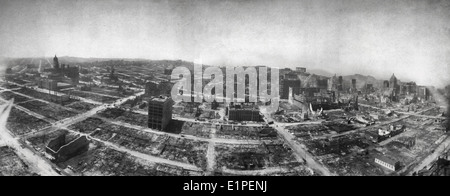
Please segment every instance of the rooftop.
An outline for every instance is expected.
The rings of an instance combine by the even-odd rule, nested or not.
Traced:
[[[150,99],[150,101],[159,102],[165,102],[171,99],[169,98],[171,97],[162,96],[158,96],[160,97],[155,97]]]

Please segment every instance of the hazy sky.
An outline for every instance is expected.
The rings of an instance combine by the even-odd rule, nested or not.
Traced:
[[[188,0],[184,1],[166,0],[155,1],[79,0],[0,0],[0,56],[14,57],[61,56],[138,58],[157,59],[181,59],[191,61],[201,58],[205,64],[226,65],[263,65],[287,67],[303,66],[309,69],[322,69],[332,73],[372,75],[380,79],[389,78],[394,72],[400,80],[413,80],[421,84],[441,86],[450,82],[450,1],[429,1],[359,0],[349,1],[345,0],[247,1],[204,1]]]

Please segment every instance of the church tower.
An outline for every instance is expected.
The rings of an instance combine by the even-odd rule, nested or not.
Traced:
[[[390,79],[389,84],[390,82],[389,87],[394,88],[396,88],[397,84],[397,79],[394,74],[393,74]]]
[[[53,60],[53,63],[54,69],[59,69],[60,68],[59,61],[56,55],[55,56]]]

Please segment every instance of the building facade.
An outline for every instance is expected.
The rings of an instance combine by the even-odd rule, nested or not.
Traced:
[[[300,92],[301,84],[301,80],[297,79],[283,79],[281,83],[280,96],[281,99],[288,99],[289,97],[289,88],[292,88],[293,92],[293,94],[299,94]]]
[[[430,93],[428,88],[424,86],[417,86],[417,91],[416,89],[417,95],[417,97],[421,100],[425,100],[423,101],[429,100],[430,96]]]
[[[375,163],[376,163],[382,166],[387,169],[392,171],[396,171],[398,170],[400,166],[400,162],[399,161],[395,161],[389,158],[382,156],[378,156],[374,158]]]
[[[254,121],[259,122],[263,121],[262,117],[259,111],[260,110],[255,109],[247,108],[242,109],[230,108],[228,112],[228,118],[229,120],[238,121]]]
[[[62,162],[67,160],[73,157],[83,153],[87,151],[88,150],[90,141],[87,138],[87,136],[81,136],[71,141],[66,141],[66,134],[63,134],[50,141],[46,147],[46,153],[47,153],[53,157],[53,161],[56,162]]]

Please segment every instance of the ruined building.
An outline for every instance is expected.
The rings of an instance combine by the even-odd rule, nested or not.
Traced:
[[[56,162],[63,162],[67,160],[83,153],[87,151],[89,147],[89,141],[86,136],[74,137],[73,136],[71,140],[67,135],[68,134],[61,134],[61,135],[54,139],[50,141],[46,147],[46,153],[53,157],[53,161]]]
[[[383,83],[383,89],[388,89],[389,87],[389,81],[388,80],[384,80]]]
[[[232,104],[226,108],[226,112],[228,116],[228,119],[234,121],[255,121],[259,122],[263,121],[263,119],[258,108],[254,105],[243,105],[245,104],[237,105]]]
[[[416,89],[417,96],[420,100],[424,100],[425,101],[430,99],[430,92],[428,88],[424,86],[417,86],[417,91]]]
[[[300,93],[301,85],[301,81],[298,79],[284,79],[281,81],[280,98],[283,99],[288,99],[289,97],[289,88],[292,88],[294,94],[298,94]]]
[[[393,171],[397,171],[400,167],[400,162],[389,158],[381,155],[374,157],[374,162],[384,167],[389,170]]]
[[[352,92],[356,92],[357,91],[356,84],[357,80],[356,79],[352,79],[352,86],[351,90]]]
[[[343,91],[343,78],[344,77],[340,76],[338,78],[337,90],[339,91]]]
[[[171,120],[172,118],[172,112],[173,102],[171,98],[167,97],[158,97],[156,98],[151,98],[148,104],[148,127],[154,129],[161,130],[161,131],[165,130],[165,129]]]
[[[393,74],[390,79],[389,82],[389,88],[393,89],[393,90],[394,95],[392,96],[397,96],[400,92],[400,87],[398,83],[398,81],[394,74]]]

